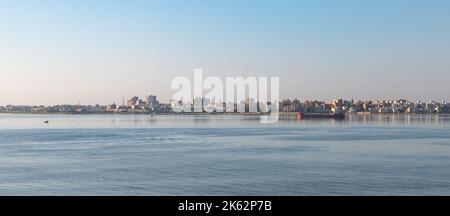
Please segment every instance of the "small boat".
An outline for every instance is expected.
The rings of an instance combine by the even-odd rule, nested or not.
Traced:
[[[47,120],[43,122],[46,124],[49,124],[49,121]]]

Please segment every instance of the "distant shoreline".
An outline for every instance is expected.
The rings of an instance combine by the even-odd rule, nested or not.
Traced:
[[[8,114],[27,115],[125,115],[123,116],[130,115],[135,115],[139,116],[144,115],[172,115],[176,116],[202,115],[206,116],[207,115],[215,116],[216,115],[231,115],[254,116],[259,116],[270,115],[270,113],[250,113],[228,112],[223,112],[213,113],[201,112],[203,113],[195,112],[173,113],[141,113],[135,112],[137,113],[127,112],[110,112],[88,113],[83,113],[61,112],[0,112],[0,115]],[[450,115],[450,113],[344,113],[345,116],[375,116],[379,115],[383,116],[390,115],[434,115]],[[297,116],[298,112],[279,112],[279,116],[280,115],[284,116],[289,115]],[[332,115],[335,113],[307,113],[303,113],[303,114],[310,115]]]

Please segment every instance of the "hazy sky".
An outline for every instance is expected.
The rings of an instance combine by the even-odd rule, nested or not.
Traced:
[[[118,0],[28,0],[0,0],[0,105],[11,104],[87,104],[121,102],[123,97],[140,96],[155,94],[162,100],[167,100],[175,93],[170,88],[170,81],[177,76],[193,77],[193,68],[203,68],[206,76],[280,76],[281,97],[329,100],[337,97],[361,99],[383,98],[388,99],[405,98],[415,100],[450,100],[450,1],[444,0],[365,0],[293,1],[197,0],[126,1]]]

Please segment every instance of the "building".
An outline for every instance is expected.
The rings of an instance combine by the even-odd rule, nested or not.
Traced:
[[[140,99],[136,96],[133,97],[129,100],[127,102],[127,106],[130,107],[131,107],[137,104],[139,100]]]
[[[112,104],[107,106],[107,111],[115,111],[117,109],[117,105],[114,103]]]
[[[157,97],[154,95],[149,95],[148,97],[147,95],[146,101],[147,105],[153,108],[157,106],[158,104],[159,106],[159,101],[157,101]]]

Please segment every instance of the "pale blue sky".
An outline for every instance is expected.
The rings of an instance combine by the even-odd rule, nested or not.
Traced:
[[[450,100],[450,1],[444,0],[326,0],[295,1],[195,0],[128,1],[110,0],[0,0],[0,104],[42,104],[81,103],[85,104],[121,102],[122,97],[141,96],[148,94],[156,94],[163,100],[168,100],[174,92],[170,88],[170,81],[177,76],[192,76],[193,68],[204,68],[206,76],[279,76],[281,84],[281,97],[328,100],[333,98],[390,99],[405,98],[415,100]]]

